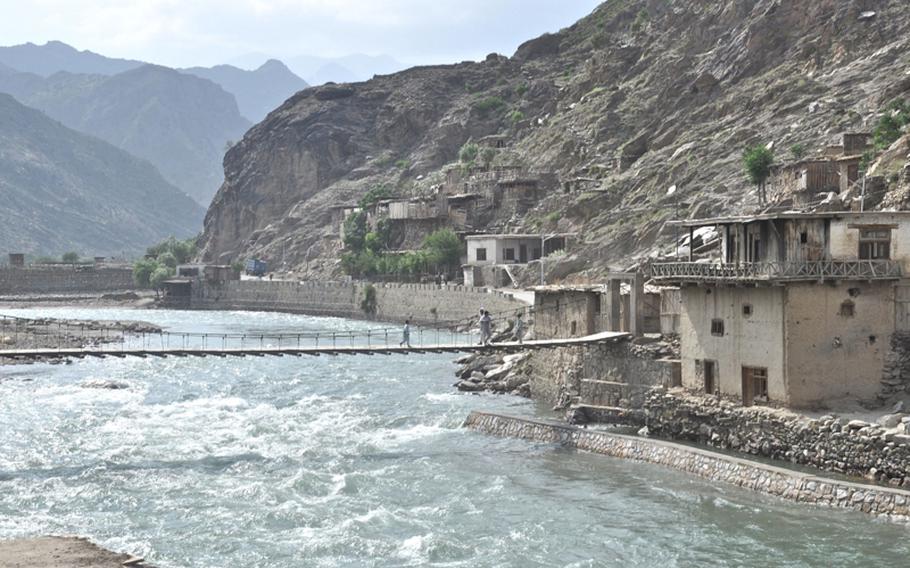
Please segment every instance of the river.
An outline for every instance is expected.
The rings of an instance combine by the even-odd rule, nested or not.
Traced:
[[[910,558],[910,527],[856,513],[799,505],[703,480],[657,466],[579,453],[548,445],[487,437],[460,429],[461,422],[473,408],[529,416],[547,413],[532,402],[507,396],[457,394],[452,388],[454,367],[448,355],[420,356],[215,359],[112,359],[0,367],[0,538],[49,534],[84,534],[107,547],[142,555],[161,567],[436,566],[899,566]],[[1,310],[12,315],[145,320],[174,330],[217,333],[363,329],[363,322],[268,313],[148,311],[105,309]],[[99,380],[123,383],[119,391],[94,387]]]

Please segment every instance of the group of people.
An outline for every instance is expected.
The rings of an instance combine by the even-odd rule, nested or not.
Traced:
[[[480,341],[479,345],[491,345],[493,336],[493,318],[489,311],[481,308],[479,317]],[[515,319],[512,331],[513,340],[520,344],[523,342],[524,330],[524,323],[522,317],[522,313],[518,312]],[[406,319],[402,332],[402,340],[398,346],[411,348],[410,339],[410,320]]]
[[[490,312],[481,307],[479,320],[480,336],[480,345],[488,345],[492,343],[493,329],[493,321]],[[521,344],[523,340],[524,330],[524,323],[522,317],[522,312],[518,312],[513,325],[512,334],[513,340]]]

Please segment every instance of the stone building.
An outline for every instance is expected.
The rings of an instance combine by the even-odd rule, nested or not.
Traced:
[[[540,259],[542,250],[544,256],[565,248],[570,235],[499,234],[467,235],[467,261],[463,268],[465,286],[492,286],[496,287],[511,284],[508,266],[526,264]]]
[[[860,166],[863,154],[870,148],[870,135],[866,133],[843,133],[838,144],[826,146],[823,156],[809,158],[786,164],[773,166],[769,182],[769,198],[775,202],[790,198],[797,204],[806,204],[819,199],[832,192],[838,194],[846,193],[860,178]]]
[[[9,253],[8,257],[9,259],[9,268],[25,268],[25,255],[22,253]]]
[[[722,239],[720,258],[709,262],[677,262],[651,264],[653,282],[680,286],[679,315],[683,384],[688,388],[737,397],[745,404],[766,400],[794,407],[824,407],[846,397],[870,401],[883,394],[883,370],[889,357],[893,334],[910,329],[910,284],[904,277],[910,267],[910,211],[898,212],[864,212],[782,213],[694,220],[680,223],[692,233],[700,227],[715,226]]]

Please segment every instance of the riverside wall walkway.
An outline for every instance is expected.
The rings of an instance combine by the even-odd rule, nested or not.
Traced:
[[[503,437],[512,437],[546,443],[557,443],[598,454],[658,464],[699,476],[712,481],[721,482],[795,501],[855,510],[905,521],[910,520],[910,491],[900,489],[827,478],[660,440],[620,434],[601,430],[584,429],[562,423],[521,418],[473,411],[465,421],[465,427],[478,432]]]
[[[476,318],[481,306],[504,319],[514,317],[514,313],[526,308],[527,304],[507,293],[476,287],[453,285],[355,282],[275,281],[242,280],[213,285],[208,283],[195,291],[190,306],[195,309],[278,311],[319,316],[328,316],[394,322],[403,322],[406,318],[417,324],[432,325],[469,321]],[[374,311],[370,314],[363,308],[370,288],[375,295]]]

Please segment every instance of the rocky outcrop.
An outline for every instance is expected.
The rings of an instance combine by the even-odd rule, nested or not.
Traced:
[[[797,3],[772,0],[715,2],[634,0],[605,3],[572,27],[525,43],[512,58],[492,55],[481,62],[418,68],[356,84],[312,89],[298,93],[248,133],[225,157],[225,182],[208,213],[203,240],[205,257],[215,261],[253,255],[286,260],[293,268],[309,261],[311,272],[336,272],[337,232],[330,227],[330,206],[359,199],[373,185],[386,184],[406,195],[430,195],[441,177],[440,167],[457,160],[460,146],[488,134],[504,134],[509,144],[495,159],[557,171],[563,180],[586,179],[586,191],[550,193],[509,229],[536,231],[555,218],[555,230],[584,233],[584,242],[551,266],[554,274],[596,277],[607,268],[648,256],[673,235],[664,223],[676,214],[666,187],[678,186],[682,216],[739,212],[756,207],[756,197],[741,170],[741,153],[745,145],[769,141],[784,160],[788,146],[799,143],[814,151],[838,131],[869,129],[882,105],[910,89],[903,72],[910,63],[910,16],[899,2],[846,3],[836,0]],[[875,18],[859,18],[872,5]]]

